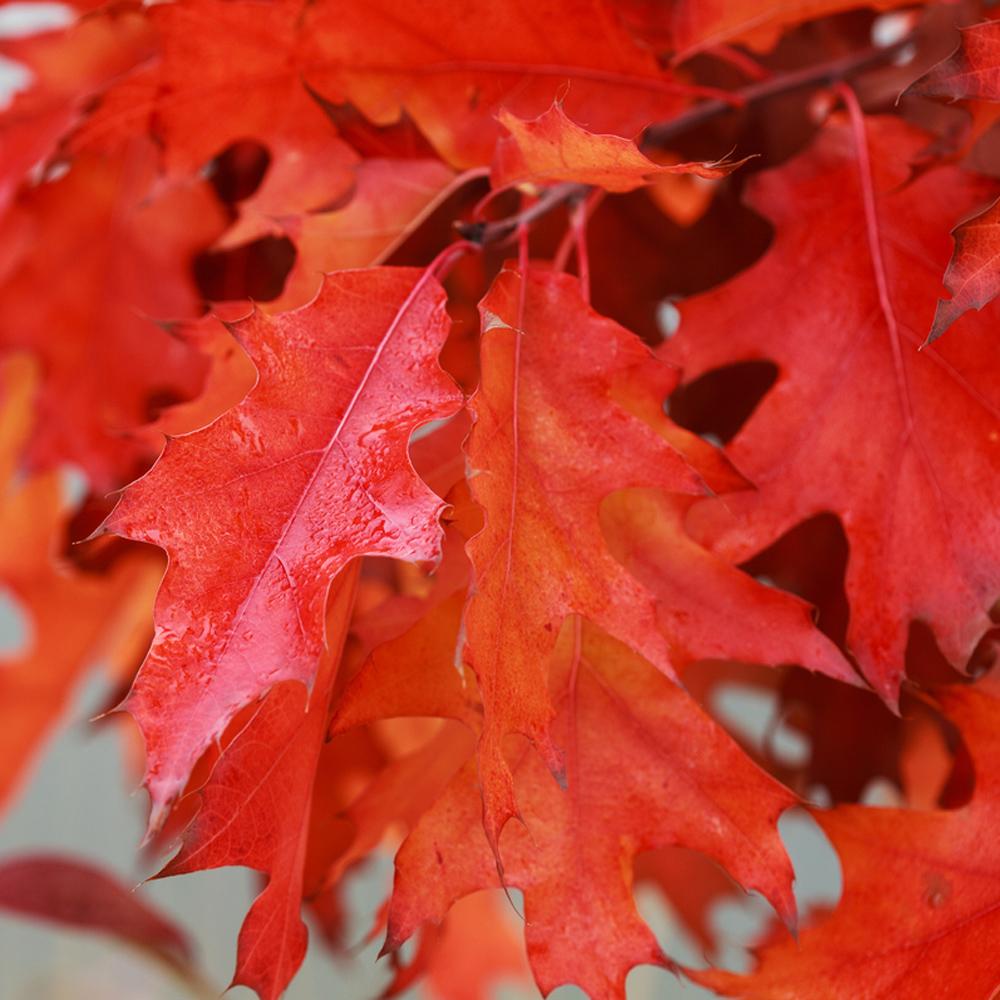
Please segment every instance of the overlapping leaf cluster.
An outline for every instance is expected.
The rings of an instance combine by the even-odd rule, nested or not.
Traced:
[[[395,880],[377,925],[398,991],[423,976],[442,996],[484,994],[501,974],[530,975],[543,993],[573,982],[597,1000],[622,996],[633,966],[674,964],[635,907],[636,881],[656,887],[712,956],[711,904],[742,889],[758,891],[776,912],[755,971],[686,970],[725,994],[759,997],[990,997],[1000,981],[995,939],[1000,867],[993,847],[999,694],[991,678],[993,604],[1000,595],[1000,379],[996,326],[999,165],[991,132],[1000,95],[1000,31],[975,4],[552,0],[538,3],[366,0],[177,0],[159,5],[83,4],[61,29],[1,42],[32,78],[0,114],[0,338],[4,350],[0,578],[28,620],[28,638],[0,669],[0,801],[8,801],[83,670],[103,655],[144,740],[150,845],[178,846],[162,876],[242,864],[265,876],[241,930],[233,982],[278,998],[303,962],[310,932],[339,948],[345,878],[377,849],[395,851]],[[829,836],[845,870],[844,898],[832,914],[798,914],[777,819],[794,805],[806,806]],[[717,718],[720,695],[735,684],[763,691],[811,749],[797,762],[728,732]],[[114,894],[98,877],[34,859],[14,863],[10,907],[24,910],[30,873]],[[857,804],[877,778],[892,782],[899,809]],[[88,498],[71,510],[59,477],[70,466],[84,474]],[[503,892],[523,893],[523,934],[512,938]],[[180,939],[154,916],[153,951]]]

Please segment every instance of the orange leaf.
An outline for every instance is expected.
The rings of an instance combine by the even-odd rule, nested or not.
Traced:
[[[666,175],[691,174],[704,178],[719,178],[727,175],[741,165],[735,162],[657,164],[642,154],[634,141],[613,135],[597,135],[581,127],[567,117],[558,102],[537,118],[526,122],[502,108],[497,118],[510,134],[498,143],[491,175],[493,186],[499,188],[527,183],[572,182],[597,186],[612,192],[628,192]]]

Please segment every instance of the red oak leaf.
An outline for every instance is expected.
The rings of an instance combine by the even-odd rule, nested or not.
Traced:
[[[442,288],[428,271],[388,268],[330,274],[317,298],[305,308],[270,318],[257,312],[232,327],[259,371],[258,384],[241,404],[204,429],[170,441],[152,471],[128,489],[106,524],[107,529],[166,548],[171,561],[157,600],[155,642],[124,706],[135,717],[147,742],[147,785],[152,799],[151,828],[159,825],[170,802],[180,793],[197,758],[239,709],[284,679],[312,683],[323,645],[323,613],[329,581],[357,555],[384,555],[413,560],[434,560],[439,550],[441,503],[414,474],[405,449],[416,426],[454,413],[461,398],[435,359],[449,329]]]
[[[481,727],[470,694],[452,663],[458,643],[462,593],[433,609],[404,634],[377,648],[343,693],[334,718],[334,732],[382,718],[406,716],[440,716],[464,721],[475,732]],[[390,765],[346,813],[359,828],[354,846],[332,869],[334,878],[349,863],[377,843],[392,821],[411,826],[427,810],[450,775],[460,767],[471,745],[456,728],[441,731],[422,748]],[[780,630],[804,634],[799,650],[823,659],[823,642],[808,627],[804,608],[743,576],[745,593],[734,592],[733,601],[752,605],[755,597],[763,617],[774,623],[762,629],[756,618],[757,631],[766,635]],[[672,894],[670,898],[688,914],[697,932],[706,935],[703,910],[709,899],[732,890],[732,882],[715,868],[699,881],[700,894],[691,896],[683,879],[670,880],[670,871],[650,856],[642,859],[641,870]],[[636,538],[632,545],[643,553],[645,575],[668,574],[656,564],[675,559],[690,576],[691,595],[698,593],[698,561],[671,552],[671,545],[685,544],[672,535],[661,550],[654,530]],[[655,520],[654,507],[643,505],[623,509],[619,504],[612,530],[624,530],[629,512],[639,524]],[[748,650],[761,640],[730,625],[728,635],[735,646],[746,642]],[[529,824],[527,833],[534,847],[544,842],[543,832]],[[541,767],[532,770],[558,798],[559,792]],[[671,620],[676,634],[684,634],[679,607]],[[655,505],[656,497],[630,495],[627,499]],[[467,789],[472,805],[481,800],[476,786]],[[517,788],[525,789],[524,770],[516,770]],[[697,598],[686,600],[694,618]],[[506,832],[501,841],[504,860],[509,836]],[[583,816],[580,821],[590,838],[592,829]],[[693,741],[688,747],[694,758],[700,754]],[[527,781],[527,798],[535,794],[531,781]],[[777,602],[766,610],[761,598]],[[688,702],[691,712],[701,715],[694,702]],[[450,843],[442,834],[438,845]],[[773,656],[773,651],[765,648],[764,657]],[[827,651],[826,661],[837,662]],[[453,830],[465,830],[460,821]],[[688,873],[696,863],[687,861]]]
[[[802,932],[796,942],[785,938],[763,947],[758,968],[747,977],[718,971],[689,973],[723,994],[758,1000],[806,996],[820,1000],[891,997],[900,1000],[921,1000],[926,997],[989,998],[1000,980],[1000,957],[991,945],[1000,931],[1000,868],[993,845],[1000,795],[996,763],[1000,745],[997,734],[998,688],[992,679],[974,688],[951,688],[939,693],[940,703],[962,733],[973,762],[976,786],[971,801],[961,809],[924,811],[848,806],[829,811],[811,810],[832,842],[843,865],[844,895],[832,915]]]
[[[498,142],[491,174],[492,185],[498,188],[524,183],[573,182],[597,186],[618,193],[633,190],[668,174],[692,174],[705,178],[719,178],[730,173],[741,164],[728,162],[659,164],[647,158],[632,140],[613,135],[598,135],[583,128],[567,117],[560,103],[556,103],[534,120],[526,121],[502,108],[497,117],[509,134]]]
[[[934,307],[938,278],[948,254],[948,219],[995,193],[995,184],[953,168],[934,169],[911,181],[908,163],[926,144],[927,137],[897,120],[874,117],[860,134],[841,119],[829,122],[810,149],[785,167],[759,175],[749,187],[749,204],[776,224],[776,240],[764,259],[725,286],[684,303],[679,334],[665,345],[664,356],[681,364],[689,378],[738,361],[768,358],[781,368],[777,381],[727,450],[757,490],[697,507],[688,523],[696,537],[732,559],[743,560],[812,515],[831,510],[840,517],[850,545],[846,584],[851,611],[847,642],[869,682],[891,704],[897,697],[910,621],[925,620],[951,662],[962,666],[989,625],[988,609],[1000,592],[1000,533],[990,505],[1000,485],[1000,372],[992,359],[993,323],[986,314],[966,320],[963,334],[917,352]]]
[[[0,112],[0,129],[4,144],[3,168],[0,172],[0,215],[4,210],[28,171],[37,164],[47,161],[60,140],[81,117],[86,101],[122,74],[140,64],[152,54],[155,42],[145,18],[135,10],[115,8],[102,15],[85,18],[63,29],[19,38],[0,38],[0,54],[26,68],[32,75],[31,86],[15,95],[11,104]]]
[[[403,160],[369,159],[357,166],[354,188],[349,201],[344,207],[328,212],[312,213],[282,220],[282,230],[296,243],[297,255],[281,295],[267,306],[269,311],[278,311],[302,305],[314,296],[325,272],[374,265],[384,262],[449,190],[456,175],[438,160]]]
[[[960,43],[952,55],[936,65],[909,88],[907,92],[953,99],[981,99],[992,101],[1000,100],[1000,22],[988,21],[981,24],[961,29]]]
[[[671,553],[669,596],[663,604],[660,592],[627,571],[603,537],[597,510],[613,491],[642,486],[698,495],[708,489],[693,462],[717,488],[731,488],[739,482],[707,444],[669,423],[660,404],[677,378],[671,369],[656,362],[636,336],[588,309],[573,278],[551,272],[504,270],[483,301],[482,382],[470,405],[475,423],[467,446],[472,496],[485,512],[485,528],[468,543],[474,578],[464,619],[465,659],[478,678],[486,714],[480,750],[487,834],[495,846],[504,822],[516,813],[513,788],[502,750],[504,736],[517,731],[534,741],[554,774],[562,773],[563,757],[547,730],[554,713],[547,690],[547,664],[564,618],[578,613],[630,646],[669,676],[691,657],[716,654],[720,645],[740,643],[731,632],[718,633],[718,644],[699,623],[708,608],[698,591],[717,585],[711,559],[689,542]],[[800,647],[809,666],[846,678],[850,671],[831,647]],[[755,585],[732,580],[734,597]],[[806,625],[804,608],[794,610],[799,625]]]
[[[471,692],[466,690],[458,671],[447,666],[458,640],[462,593],[432,610],[403,635],[376,648],[341,696],[332,726],[335,732],[379,719],[412,716],[441,716],[466,722],[466,732],[451,722],[420,749],[388,765],[345,813],[357,830],[351,848],[338,858],[328,877],[334,880],[381,840],[393,824],[411,828],[439,796],[472,750],[471,732],[480,728]],[[739,887],[713,862],[696,852],[672,848],[643,853],[636,860],[636,880],[655,883],[707,950],[715,940],[708,926],[708,907],[718,899],[739,894]],[[424,925],[419,952],[438,945],[434,925]],[[412,965],[402,968],[393,982],[410,982],[422,960],[418,956]],[[465,898],[451,909],[443,927],[446,934],[459,924],[459,913]],[[433,951],[430,978],[434,979]],[[470,986],[478,981],[470,976]]]
[[[994,298],[1000,290],[1000,267],[997,234],[998,210],[995,202],[983,212],[961,223],[955,230],[955,252],[943,280],[952,296],[938,304],[928,342],[940,336],[963,314],[971,309],[980,309]],[[909,88],[908,92],[957,100],[999,102],[1000,98],[1000,23],[992,21],[961,30],[961,44],[952,55],[938,64]]]
[[[156,454],[154,442],[136,432],[164,396],[172,401],[196,395],[205,376],[206,359],[153,321],[195,317],[202,307],[191,276],[191,259],[220,233],[225,220],[207,184],[199,180],[150,193],[155,177],[155,154],[150,146],[130,145],[118,159],[79,157],[66,175],[23,192],[2,222],[3,261],[0,265],[0,312],[4,317],[0,347],[34,351],[41,360],[43,379],[38,402],[39,420],[28,446],[28,464],[42,470],[70,461],[85,469],[97,491],[116,488],[136,471],[136,463]]]
[[[194,173],[228,146],[240,140],[255,139],[267,144],[271,162],[260,188],[239,207],[244,217],[240,232],[248,240],[268,227],[262,217],[317,209],[339,197],[349,188],[357,155],[338,136],[335,126],[303,84],[305,69],[301,47],[301,4],[287,2],[263,3],[256,0],[181,0],[149,8],[147,15],[160,41],[160,58],[109,90],[72,142],[75,149],[113,149],[137,135],[150,135],[162,146],[164,164],[169,174],[186,176]]]
[[[240,932],[236,971],[231,984],[252,987],[263,1000],[277,1000],[304,960],[309,934],[301,918],[314,784],[326,730],[330,697],[350,617],[357,580],[357,562],[334,583],[326,629],[329,646],[309,697],[302,684],[284,684],[272,691],[251,720],[227,748],[201,794],[201,809],[185,836],[181,850],[159,874],[166,876],[231,865],[244,865],[268,873],[268,884],[251,908]]]
[[[494,116],[501,106],[526,119],[542,113],[559,96],[572,117],[594,131],[631,135],[682,106],[685,95],[698,95],[700,89],[680,83],[660,68],[652,54],[634,41],[618,21],[614,7],[598,0],[551,0],[528,7],[473,0],[457,9],[451,0],[429,0],[417,6],[402,7],[391,0],[354,0],[307,6],[306,23],[312,52],[308,82],[331,101],[351,100],[370,120],[383,125],[396,121],[404,109],[445,159],[457,168],[490,164],[499,128]]]
[[[952,297],[938,301],[931,330],[927,339],[928,344],[937,339],[961,316],[970,309],[979,310],[994,299],[1000,290],[1000,202],[995,202],[985,211],[962,223],[954,230],[955,250],[944,277],[944,282]]]
[[[506,827],[501,842],[506,884],[523,889],[528,957],[543,995],[565,983],[576,983],[595,1000],[623,996],[626,973],[638,963],[670,964],[636,911],[631,892],[633,858],[639,852],[670,845],[685,846],[715,856],[743,885],[760,890],[786,919],[792,919],[791,870],[774,825],[780,813],[794,801],[790,793],[753,766],[734,743],[681,690],[625,647],[577,620],[567,630],[553,669],[553,697],[559,708],[552,733],[566,753],[566,789],[558,786],[535,753],[523,746],[513,758],[524,822]],[[474,891],[499,884],[494,855],[480,825],[481,801],[474,763],[468,763],[417,825],[398,853],[395,888],[389,910],[387,948],[396,949],[426,921],[440,922],[454,901]]]
[[[304,4],[301,0],[264,4],[251,0],[184,0],[149,12],[162,41],[162,60],[112,89],[78,135],[77,148],[107,145],[149,130],[165,143],[171,169],[192,170],[234,140],[255,137],[271,146],[277,185],[284,195],[296,195],[295,179],[311,193],[317,183],[335,190],[338,171],[350,166],[348,150],[310,90],[337,104],[348,100],[379,125],[395,123],[404,108],[445,159],[457,166],[488,164],[499,128],[492,117],[502,104],[524,117],[539,114],[563,93],[570,113],[600,130],[630,135],[682,105],[684,96],[700,94],[699,88],[676,81],[619,24],[613,11],[597,0],[557,0],[532,10],[533,28],[527,32],[521,22],[525,11],[480,1],[464,5],[459,18],[448,0],[400,10],[397,5],[366,2]],[[321,171],[316,166],[329,158],[337,169]],[[437,27],[432,38],[424,30],[429,22]]]

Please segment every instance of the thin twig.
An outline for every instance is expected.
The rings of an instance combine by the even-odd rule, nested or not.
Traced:
[[[590,185],[566,182],[554,186],[544,191],[536,201],[525,209],[503,219],[487,222],[460,222],[454,225],[460,236],[469,241],[481,245],[488,245],[508,240],[521,226],[528,226],[560,205],[585,197],[591,189]]]
[[[849,79],[859,73],[889,60],[913,42],[911,34],[888,46],[870,48],[817,65],[806,67],[749,84],[736,92],[742,97],[745,107],[778,95],[815,86],[822,86]],[[732,109],[732,103],[709,99],[674,119],[650,127],[645,131],[641,145],[645,148],[659,146],[694,128]]]

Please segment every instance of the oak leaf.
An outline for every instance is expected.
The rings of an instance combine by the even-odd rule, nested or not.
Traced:
[[[963,222],[954,230],[955,250],[944,276],[944,283],[950,293],[950,298],[938,301],[927,342],[935,341],[958,319],[970,309],[980,310],[995,298],[1000,290],[1000,202],[994,202],[986,210]]]
[[[307,82],[329,101],[349,100],[374,122],[382,125],[396,121],[404,109],[446,162],[460,168],[490,164],[500,130],[494,114],[502,107],[525,119],[541,114],[561,94],[568,114],[594,131],[629,136],[682,106],[686,98],[702,92],[661,69],[652,53],[634,41],[618,20],[614,8],[597,0],[555,0],[525,8],[479,0],[463,4],[459,15],[451,0],[430,0],[418,6],[402,8],[391,0],[352,0],[309,5],[305,19],[312,53]]]
[[[939,168],[912,179],[908,163],[926,145],[926,136],[896,119],[866,118],[863,137],[842,118],[827,123],[811,148],[785,166],[757,176],[749,187],[748,203],[776,225],[775,243],[761,261],[729,283],[683,304],[680,332],[663,347],[663,356],[682,365],[689,379],[734,362],[765,358],[779,365],[779,378],[726,451],[757,489],[694,509],[688,524],[697,538],[733,560],[745,560],[812,515],[830,510],[840,516],[850,547],[845,585],[852,613],[846,642],[873,688],[892,705],[896,701],[911,620],[927,622],[951,663],[963,667],[990,622],[988,610],[1000,592],[1000,540],[990,500],[1000,486],[995,450],[1000,444],[1000,379],[992,361],[993,323],[988,314],[966,320],[962,334],[918,352],[934,308],[936,287],[948,253],[948,219],[995,193],[995,183],[955,168]]]
[[[349,201],[342,207],[330,211],[309,213],[281,220],[281,230],[295,242],[297,254],[281,295],[267,306],[269,311],[280,311],[303,305],[315,295],[325,272],[376,265],[385,262],[447,192],[455,179],[455,174],[437,159],[398,160],[371,158],[358,165]]]
[[[240,205],[242,239],[249,239],[267,229],[268,216],[318,209],[338,198],[350,187],[357,154],[339,138],[335,125],[303,84],[305,69],[301,30],[302,5],[290,2],[262,3],[251,0],[181,0],[147,8],[147,16],[158,41],[158,57],[105,92],[98,107],[72,139],[73,149],[113,151],[137,136],[151,136],[163,150],[163,164],[169,176],[189,176],[237,141],[252,139],[267,145],[270,165],[258,190]]]
[[[103,14],[82,19],[64,28],[24,37],[0,38],[0,55],[18,64],[32,75],[27,89],[15,94],[9,106],[0,111],[0,128],[4,141],[3,167],[0,171],[0,216],[30,170],[38,164],[47,162],[55,151],[59,141],[83,116],[86,102],[120,76],[148,59],[154,50],[155,42],[144,17],[130,9],[112,9]]]
[[[560,104],[556,103],[538,117],[528,122],[501,108],[497,118],[509,134],[498,142],[491,173],[492,185],[497,188],[527,183],[573,182],[601,187],[608,191],[620,193],[636,189],[665,175],[688,174],[711,179],[725,176],[738,167],[738,163],[719,161],[714,163],[698,162],[659,164],[646,157],[632,140],[613,135],[597,135],[583,128],[567,117]]]
[[[943,280],[952,296],[939,302],[928,337],[928,343],[940,336],[963,314],[971,309],[981,309],[1000,292],[1000,268],[997,236],[998,212],[996,203],[963,222],[955,230],[955,251]],[[992,21],[962,29],[960,45],[952,55],[935,66],[909,88],[908,93],[947,98],[953,100],[1000,102],[1000,24]]]
[[[302,684],[287,683],[273,689],[250,721],[229,745],[200,793],[201,807],[186,835],[181,849],[160,873],[161,877],[231,865],[244,865],[268,873],[267,887],[253,903],[239,934],[237,966],[231,985],[244,985],[254,989],[262,1000],[277,1000],[305,958],[308,934],[300,914],[304,895],[319,887],[307,884],[307,855],[317,773],[325,736],[330,699],[347,631],[357,583],[357,562],[334,583],[327,625],[328,647],[309,696]]]
[[[961,29],[959,45],[951,55],[937,64],[908,88],[909,93],[948,98],[952,100],[967,99],[983,99],[995,102],[1000,96],[1000,23],[992,20]]]
[[[324,642],[323,615],[329,581],[356,556],[378,554],[413,560],[433,560],[439,552],[441,503],[414,474],[406,452],[410,434],[419,425],[454,413],[462,399],[435,360],[449,329],[442,288],[428,271],[405,269],[374,269],[331,274],[310,306],[270,318],[257,311],[232,327],[258,370],[258,384],[245,400],[206,428],[169,441],[153,470],[128,489],[104,528],[163,547],[171,558],[155,611],[156,638],[125,705],[143,731],[147,748],[146,784],[152,799],[151,829],[160,824],[170,804],[183,789],[195,761],[239,709],[284,680],[313,681]]]
[[[639,652],[668,676],[692,657],[716,655],[720,646],[740,644],[739,625],[715,639],[701,625],[708,606],[699,594],[718,585],[718,564],[692,544],[680,540],[660,581],[650,585],[628,572],[602,535],[598,507],[616,490],[643,488],[698,495],[713,487],[728,490],[741,483],[711,447],[666,419],[660,405],[677,377],[632,334],[588,308],[574,278],[550,272],[505,269],[482,302],[481,384],[470,405],[474,423],[467,447],[472,497],[485,513],[485,528],[468,543],[473,579],[464,619],[464,658],[477,676],[486,714],[479,752],[487,834],[495,846],[505,821],[516,814],[514,791],[502,750],[504,736],[515,731],[533,740],[555,776],[563,773],[563,756],[547,730],[554,714],[547,690],[547,664],[564,618],[577,613]],[[810,629],[797,650],[810,665],[846,679],[851,672],[833,648],[809,643]],[[753,595],[735,581],[733,596],[753,601]],[[754,641],[755,654],[766,652]]]
[[[0,270],[1,348],[32,351],[41,359],[43,379],[38,398],[39,419],[26,448],[30,468],[49,469],[70,461],[83,468],[98,491],[116,488],[156,453],[156,444],[142,428],[163,402],[196,396],[206,375],[206,359],[155,322],[195,318],[203,309],[191,275],[191,258],[219,235],[224,225],[224,216],[205,181],[182,182],[151,194],[156,172],[155,150],[140,141],[113,158],[78,157],[67,174],[22,192],[0,224],[4,258]]]
[[[512,755],[523,822],[506,826],[501,839],[505,884],[523,889],[526,945],[536,981],[544,995],[563,983],[576,983],[596,1000],[624,996],[625,975],[635,964],[670,964],[636,910],[630,891],[635,854],[668,845],[684,846],[716,857],[741,884],[761,891],[787,920],[792,920],[791,869],[773,824],[794,797],[748,761],[736,744],[677,687],[625,647],[577,619],[564,630],[560,650],[553,661],[552,688],[557,711],[552,734],[566,752],[565,789],[555,782],[538,755],[523,743]],[[425,921],[441,921],[455,899],[500,883],[494,856],[480,822],[481,800],[474,763],[469,761],[420,820],[397,854],[395,884],[388,917],[387,949],[399,948]]]
[[[844,896],[831,915],[800,933],[797,941],[778,940],[761,949],[759,966],[747,977],[716,971],[689,973],[699,981],[727,995],[763,1000],[809,995],[820,1000],[844,1000],[855,997],[890,997],[908,1000],[932,996],[991,997],[1000,978],[1000,960],[989,944],[1000,931],[1000,872],[994,856],[991,831],[996,827],[998,792],[995,762],[1000,746],[997,737],[997,687],[992,679],[971,688],[954,687],[937,693],[941,706],[961,731],[975,770],[975,789],[969,803],[957,809],[912,810],[845,805],[828,812],[813,808],[813,816],[833,843],[843,867]]]

